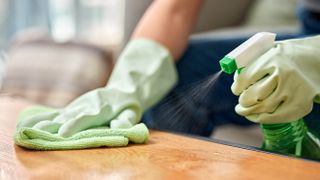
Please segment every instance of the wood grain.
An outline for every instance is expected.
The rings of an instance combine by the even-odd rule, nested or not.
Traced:
[[[14,145],[12,139],[18,113],[22,108],[30,104],[20,99],[8,98],[0,98],[0,179],[211,179],[215,178],[232,179],[320,179],[320,164],[314,162],[308,161],[260,152],[252,151],[220,144],[157,131],[152,131],[150,141],[145,145],[130,145],[129,147],[117,148],[103,148],[82,150],[66,151],[33,151],[24,149]]]

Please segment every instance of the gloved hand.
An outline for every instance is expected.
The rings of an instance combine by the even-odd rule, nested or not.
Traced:
[[[234,95],[240,95],[239,99],[239,103],[235,108],[236,112],[241,115],[254,122],[271,124],[272,123],[282,123],[291,122],[299,119],[306,115],[312,110],[313,102],[320,103],[320,50],[320,36],[310,37],[311,38],[296,39],[276,42],[275,46],[257,59],[247,67],[242,70],[240,74],[235,73],[234,82],[231,88]]]
[[[136,124],[140,121],[143,111],[147,109],[158,101],[173,87],[176,82],[177,78],[173,60],[168,50],[155,42],[145,39],[138,39],[130,42],[125,49],[119,58],[106,87],[94,90],[83,95],[76,99],[63,109],[47,111],[42,113],[38,113],[34,116],[28,117],[19,121],[18,128],[28,127],[49,132],[55,134],[57,133],[64,137],[68,137],[76,133],[87,129],[101,126],[113,128],[128,128]]]

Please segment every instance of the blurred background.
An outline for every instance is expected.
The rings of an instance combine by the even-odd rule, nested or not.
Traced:
[[[3,77],[2,88],[2,94],[26,98],[31,101],[56,107],[62,107],[78,96],[88,91],[105,85],[111,72],[115,60],[122,48],[129,39],[132,32],[137,23],[152,0],[0,0],[0,51],[5,52],[0,55],[1,63],[6,63],[4,76],[3,68],[0,72]],[[239,35],[250,34],[260,31],[267,31],[293,33],[297,32],[299,27],[296,15],[297,0],[223,0],[206,0],[192,38],[226,37],[230,35]],[[244,131],[238,127],[228,125],[218,129],[213,135],[213,137],[230,141],[252,145],[260,145],[261,139],[258,128],[249,128]]]
[[[36,31],[46,33],[56,41],[61,42],[72,40],[76,40],[95,44],[107,48],[120,46],[128,40],[136,24],[152,0],[70,0],[0,0],[0,48],[5,49],[12,42],[12,38],[18,33],[22,33],[26,31]],[[284,0],[280,1],[272,0],[237,0],[239,1],[227,0],[222,1],[216,0],[207,0],[200,16],[194,32],[196,33],[228,28],[237,29],[246,29],[250,31],[256,31],[261,29],[282,30],[288,30],[293,31],[297,26],[297,21],[295,15],[297,0]]]

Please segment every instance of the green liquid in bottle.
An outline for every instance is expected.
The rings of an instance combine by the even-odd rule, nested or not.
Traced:
[[[305,124],[303,119],[293,122],[289,123],[275,124],[261,124],[262,132],[263,132],[264,140],[262,147],[262,149],[269,151],[277,152],[283,154],[301,157],[309,159],[320,160],[320,141],[314,134],[310,132]]]

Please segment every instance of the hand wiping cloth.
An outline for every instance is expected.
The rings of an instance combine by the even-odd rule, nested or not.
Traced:
[[[103,126],[99,127],[94,127],[77,133],[69,137],[63,137],[58,134],[45,131],[30,127],[24,127],[18,128],[15,137],[15,142],[19,145],[25,147],[29,149],[44,150],[61,150],[78,149],[99,147],[103,146],[112,147],[127,146],[129,142],[136,143],[143,143],[147,142],[149,134],[147,127],[143,123],[132,126],[131,128],[119,129],[112,129]],[[54,115],[58,111],[45,107],[35,106],[26,109],[22,111],[19,120],[19,125],[23,121],[28,119],[36,115],[40,112],[42,117],[46,116],[44,115],[50,116]]]
[[[130,42],[119,58],[106,87],[97,89],[89,92],[76,99],[64,108],[59,110],[46,107],[29,107],[21,112],[15,135],[15,140],[16,144],[30,149],[45,150],[79,149],[106,146],[110,147],[125,146],[130,142],[135,143],[146,143],[149,134],[148,130],[144,124],[138,124],[144,111],[159,101],[175,85],[177,78],[173,60],[168,50],[156,42],[146,39],[137,39]]]

